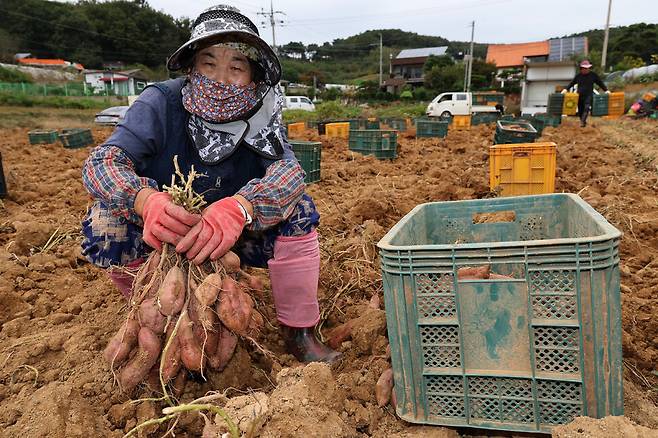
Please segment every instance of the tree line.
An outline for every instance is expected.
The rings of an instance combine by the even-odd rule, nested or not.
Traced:
[[[83,0],[75,4],[38,0],[3,0],[0,5],[0,55],[5,62],[10,61],[16,52],[28,52],[38,57],[61,58],[74,62],[80,62],[87,68],[97,68],[107,61],[121,61],[127,64],[139,63],[151,68],[161,67],[170,53],[186,41],[190,33],[191,24],[189,19],[176,19],[149,6],[145,0],[101,2],[93,0]]]

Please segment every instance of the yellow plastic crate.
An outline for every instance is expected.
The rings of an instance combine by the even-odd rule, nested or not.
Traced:
[[[456,130],[470,129],[471,125],[471,115],[457,115],[452,117],[452,122],[449,128]]]
[[[578,93],[566,93],[565,96],[563,106],[563,114],[569,116],[577,114],[578,104],[578,100],[579,96]]]
[[[299,122],[295,123],[292,123],[288,124],[288,137],[291,138],[300,136],[303,133],[305,129],[305,123],[303,122]]]
[[[544,142],[542,143],[503,144],[491,146],[489,155],[490,165],[490,190],[499,192],[499,196],[510,196],[529,195],[553,193],[555,186],[556,160],[556,144],[552,142]]]
[[[613,92],[609,94],[609,107],[608,114],[611,116],[619,116],[624,114],[625,110],[625,92]]]
[[[332,137],[343,138],[345,139],[349,138],[350,124],[349,122],[336,122],[334,123],[329,123],[325,125],[325,130],[327,137]]]

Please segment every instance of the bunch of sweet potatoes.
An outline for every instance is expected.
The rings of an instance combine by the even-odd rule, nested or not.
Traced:
[[[157,371],[162,386],[171,383],[178,377],[183,380],[186,369],[204,374],[207,369],[222,370],[232,357],[238,341],[238,336],[254,336],[263,325],[263,318],[254,308],[254,300],[251,293],[262,293],[263,283],[259,278],[248,274],[240,269],[240,258],[231,251],[217,261],[209,261],[200,266],[194,265],[165,247],[162,253],[153,252],[137,274],[133,284],[130,311],[126,320],[105,349],[104,358],[109,362],[122,390],[129,392],[146,379],[150,372]]]

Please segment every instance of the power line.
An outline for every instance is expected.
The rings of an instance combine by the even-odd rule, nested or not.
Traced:
[[[277,24],[282,24],[284,20],[277,20],[275,17],[277,14],[286,15],[283,11],[274,11],[273,6],[273,0],[270,0],[270,10],[271,11],[267,12],[263,10],[256,15],[261,15],[269,18],[269,22],[272,30],[272,46],[276,54],[277,51],[275,32],[275,28]],[[261,24],[265,24],[264,22]]]

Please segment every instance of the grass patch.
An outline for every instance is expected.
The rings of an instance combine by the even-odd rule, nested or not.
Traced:
[[[59,129],[75,127],[94,127],[93,121],[94,115],[99,111],[95,109],[59,109],[35,107],[22,107],[0,106],[0,129],[22,128],[35,129]]]
[[[21,82],[32,83],[33,81],[31,76],[27,74],[16,69],[8,68],[0,66],[0,82],[20,83]]]
[[[348,106],[342,104],[338,101],[331,101],[321,103],[316,105],[316,111],[292,110],[287,110],[283,112],[283,118],[285,123],[311,120],[318,121],[372,117],[385,118],[412,118],[424,116],[427,105],[426,103],[414,103],[406,104],[398,103],[382,104],[374,107]]]
[[[125,99],[121,98],[112,98],[104,97],[100,98],[86,97],[39,96],[32,96],[23,94],[7,93],[0,93],[0,106],[45,107],[51,108],[74,109],[103,109],[112,106],[125,104]]]

